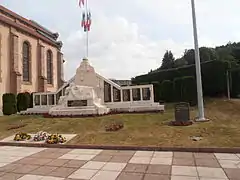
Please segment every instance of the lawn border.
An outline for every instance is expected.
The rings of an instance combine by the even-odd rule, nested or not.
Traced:
[[[130,150],[149,151],[166,151],[185,152],[193,152],[212,153],[240,153],[240,147],[236,147],[232,148],[228,147],[201,147],[197,148],[193,147],[167,147],[147,146],[124,146],[116,145],[118,146],[112,145],[79,145],[59,144],[42,144],[24,143],[4,142],[0,142],[0,147],[3,146],[9,146],[28,147],[32,147],[51,148],[58,148],[77,149],[94,149],[113,150]]]

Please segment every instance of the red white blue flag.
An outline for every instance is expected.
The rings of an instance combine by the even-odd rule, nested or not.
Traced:
[[[79,0],[79,7],[80,7],[84,6],[85,2],[85,0]]]

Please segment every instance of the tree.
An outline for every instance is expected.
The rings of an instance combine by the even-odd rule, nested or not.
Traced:
[[[162,60],[162,64],[160,69],[169,69],[174,67],[174,57],[171,51],[166,51],[166,54],[165,52],[164,56]]]

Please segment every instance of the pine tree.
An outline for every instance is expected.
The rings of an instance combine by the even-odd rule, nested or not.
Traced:
[[[168,69],[173,68],[174,64],[174,59],[175,59],[171,51],[166,51],[166,54],[165,52],[164,56],[162,60],[162,64],[160,69]]]

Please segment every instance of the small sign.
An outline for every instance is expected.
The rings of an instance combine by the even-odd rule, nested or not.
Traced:
[[[189,103],[181,102],[183,103],[179,103],[175,105],[175,120],[178,121],[185,122],[190,120],[190,116]]]
[[[78,107],[87,106],[87,100],[72,100],[68,101],[68,105],[67,103],[68,107]]]

